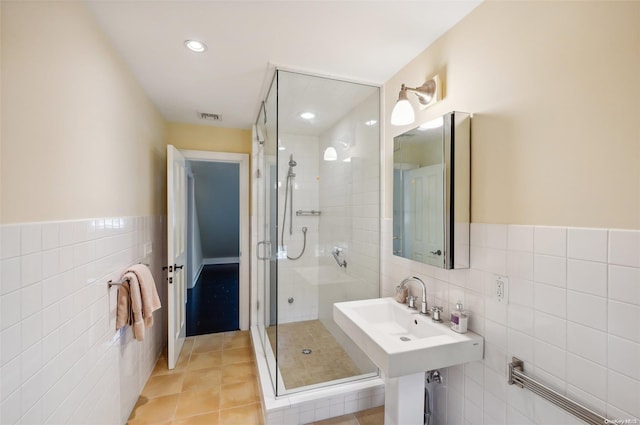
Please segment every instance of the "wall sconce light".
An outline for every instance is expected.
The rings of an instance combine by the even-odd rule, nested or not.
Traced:
[[[391,124],[397,126],[407,125],[415,122],[415,112],[408,98],[408,91],[416,93],[421,110],[441,99],[441,84],[438,76],[436,75],[420,86],[415,88],[408,87],[402,83],[398,99],[392,111],[391,118]]]

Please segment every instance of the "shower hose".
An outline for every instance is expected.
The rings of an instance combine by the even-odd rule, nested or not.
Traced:
[[[289,191],[293,189],[290,184],[291,176],[287,176],[285,192],[284,212],[283,217],[283,222],[281,236],[281,245],[284,246],[284,232],[286,220],[287,212],[286,214],[287,208],[288,197]],[[287,259],[292,260],[297,260],[302,257],[305,251],[306,247],[306,239],[307,227],[302,227],[303,237],[303,245],[301,253],[295,257],[290,257],[287,253]],[[290,218],[291,224],[293,221],[293,215],[292,217],[293,210],[292,206],[293,202],[293,198],[289,202],[290,202]],[[293,197],[293,193],[291,193],[291,199]],[[290,228],[290,235],[292,232]]]

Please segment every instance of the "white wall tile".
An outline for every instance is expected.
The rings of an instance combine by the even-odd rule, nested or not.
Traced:
[[[562,348],[566,348],[567,334],[567,322],[565,319],[539,311],[535,311],[534,322],[534,334],[535,338],[539,339]]]
[[[85,423],[100,423],[99,419],[90,415],[107,412],[104,405],[96,405],[104,398],[117,410],[112,417],[127,417],[161,348],[162,338],[149,338],[142,342],[115,339],[115,344],[104,344],[105,330],[109,311],[105,297],[106,276],[97,275],[98,267],[90,262],[97,258],[95,237],[104,237],[105,233],[97,232],[92,219],[69,222],[41,223],[1,227],[5,258],[2,262],[2,331],[0,335],[0,363],[3,367],[2,422],[65,423],[76,410],[75,418]],[[161,237],[162,233],[152,230],[161,220],[149,219],[117,218],[118,229],[112,229],[119,239],[107,255],[103,270],[110,275],[129,264],[139,261],[136,255],[142,245],[162,247],[162,243],[149,238]],[[92,390],[106,369],[111,368],[118,374],[117,359],[103,355],[121,344],[134,347],[137,354],[127,366],[136,370],[136,379],[129,384],[130,390],[122,392],[120,377],[109,378],[109,387]],[[159,250],[150,262],[160,264]],[[102,283],[86,286],[95,279],[104,279]],[[100,393],[109,393],[110,397],[99,397]]]
[[[607,299],[605,298],[569,290],[567,293],[567,320],[604,331],[607,331]]]
[[[536,226],[534,229],[534,253],[538,254],[564,257],[566,256],[567,236],[567,229],[562,227],[556,227]]]
[[[605,399],[607,395],[606,393],[607,383],[607,368],[575,355],[568,353],[566,358],[567,364],[567,383],[575,386],[601,399]]]
[[[640,307],[635,305],[609,300],[608,305],[608,333],[640,343],[640,326],[637,325],[640,323]]]
[[[0,297],[1,306],[0,315],[0,323],[1,329],[5,329],[19,323],[21,319],[21,291],[14,291]]]
[[[36,253],[29,254],[21,257],[21,285],[24,287],[34,283],[42,279],[42,255],[40,251]]]
[[[624,230],[609,230],[609,263],[611,264],[635,267],[640,267],[640,231]]]
[[[610,404],[628,412],[635,416],[636,418],[640,418],[640,381],[628,377],[611,370],[609,370],[607,384],[608,385],[607,400]],[[624,419],[628,418],[620,418]]]
[[[607,264],[587,261],[567,259],[567,287],[573,290],[587,293],[603,297],[607,297]]]
[[[516,225],[507,225],[508,240],[507,247],[510,251],[516,251],[533,252],[534,244],[534,226]]]
[[[569,228],[567,238],[567,257],[570,258],[591,261],[607,263],[608,239],[608,231],[604,229],[576,228]]]
[[[555,346],[539,340],[535,340],[534,347],[534,356],[533,361],[536,365],[536,369],[541,368],[550,374],[555,376],[560,379],[564,380],[566,376],[566,372],[565,351]]]
[[[563,257],[559,257],[543,255],[535,255],[533,267],[534,267],[533,280],[539,283],[543,283],[560,287],[566,287],[566,276],[567,270],[566,259]]]
[[[516,330],[509,329],[507,333],[508,343],[507,352],[509,357],[516,357],[521,360],[530,362],[534,361],[534,338]]]
[[[572,322],[567,322],[567,350],[572,353],[605,366],[607,365],[607,333],[579,324]]]
[[[613,335],[608,335],[608,364],[609,368],[614,370],[636,380],[640,380],[640,344],[629,340],[617,337]]]
[[[550,285],[539,283],[534,283],[534,308],[539,311],[554,315],[562,318],[566,318],[566,313],[567,300],[566,302],[567,292],[565,289]]]
[[[609,265],[608,270],[608,295],[610,299],[640,305],[640,268],[636,268],[620,266]]]
[[[28,224],[21,226],[21,255],[31,254],[42,250],[42,224]]]
[[[5,259],[16,257],[20,256],[21,252],[21,227],[17,225],[2,225],[0,228],[0,258]]]
[[[521,306],[514,304],[510,304],[507,306],[508,312],[508,327],[530,335],[534,335],[534,311],[532,308]]]
[[[16,257],[12,258],[6,259],[0,261],[0,294],[6,294],[15,291],[21,287],[21,279],[20,275],[21,269],[21,262],[20,257]]]

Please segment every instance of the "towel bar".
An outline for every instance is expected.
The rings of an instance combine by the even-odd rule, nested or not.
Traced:
[[[615,422],[600,415],[588,408],[580,404],[553,390],[547,386],[524,374],[523,366],[523,362],[513,356],[512,362],[508,364],[509,370],[509,376],[508,385],[516,385],[522,388],[526,388],[543,398],[577,417],[588,424],[595,425],[601,425]]]
[[[119,286],[129,281],[129,278],[127,278],[117,281],[109,280],[108,283],[108,287],[110,288],[113,286]]]
[[[110,288],[113,286],[119,286],[130,280],[127,278],[124,279],[116,281],[110,280],[106,283],[108,283],[108,288]],[[142,264],[148,267],[149,267],[149,264],[144,263],[140,263],[138,264]]]
[[[297,210],[296,212],[296,216],[317,216],[321,215],[321,211],[315,210],[306,211],[304,210]]]

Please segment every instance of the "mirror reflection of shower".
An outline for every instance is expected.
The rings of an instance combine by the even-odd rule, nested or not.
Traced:
[[[287,213],[287,203],[289,206],[289,235],[293,236],[293,197],[294,179],[296,175],[293,171],[293,167],[297,166],[297,162],[293,158],[293,154],[291,154],[288,165],[289,166],[286,178],[283,221],[280,242],[283,251],[285,246],[284,239],[284,233],[286,225]],[[292,257],[287,254],[286,257],[290,260],[297,260],[301,258],[305,251],[306,247],[307,227],[302,227],[303,239],[303,246],[299,256]]]

